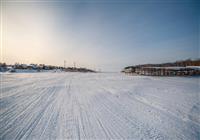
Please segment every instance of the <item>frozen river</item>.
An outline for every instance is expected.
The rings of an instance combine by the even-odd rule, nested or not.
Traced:
[[[62,140],[67,139],[126,139],[137,140],[160,139],[166,140],[170,139],[179,140],[196,140],[200,139],[200,91],[199,82],[200,78],[178,77],[153,77],[131,76],[115,73],[98,73],[100,74],[90,73],[32,73],[18,74],[1,74],[0,119],[0,140],[27,139],[33,139],[37,140],[56,139]]]

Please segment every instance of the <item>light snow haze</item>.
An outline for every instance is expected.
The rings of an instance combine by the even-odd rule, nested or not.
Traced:
[[[42,63],[63,66],[63,61],[66,60],[66,66],[72,66],[75,61],[78,67],[86,67],[94,69],[100,69],[106,71],[119,71],[125,66],[144,63],[160,63],[190,58],[198,58],[200,53],[199,46],[199,2],[191,0],[176,1],[154,0],[147,1],[131,0],[84,0],[86,1],[76,0],[57,1],[52,0],[48,1],[22,0],[1,0],[1,53],[2,61],[11,64],[16,62],[23,63]]]

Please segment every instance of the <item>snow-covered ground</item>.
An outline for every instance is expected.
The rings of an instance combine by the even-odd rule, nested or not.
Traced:
[[[56,139],[117,139],[146,139],[154,139],[193,140],[200,140],[200,91],[199,82],[200,78],[194,77],[157,77],[131,76],[115,73],[23,73],[14,73],[12,74],[1,74],[0,119],[0,139],[4,140],[21,139],[33,139],[37,140]]]

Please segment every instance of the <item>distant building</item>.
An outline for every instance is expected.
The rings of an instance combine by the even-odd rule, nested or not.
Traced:
[[[140,75],[155,76],[185,76],[200,75],[200,66],[199,68],[183,67],[138,67],[135,69],[135,73]]]
[[[200,60],[190,61],[192,60],[187,60],[187,61],[171,63],[159,64],[149,64],[133,66],[125,67],[123,71],[121,71],[127,74],[135,74],[139,75],[154,76],[187,76],[200,75]],[[189,65],[190,64],[192,65]]]

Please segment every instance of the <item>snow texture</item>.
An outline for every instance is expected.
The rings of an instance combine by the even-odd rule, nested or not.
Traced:
[[[158,140],[166,140],[170,139],[177,140],[200,140],[200,102],[199,97],[200,93],[198,77],[157,77],[135,76],[129,76],[117,73],[14,73],[12,74],[1,74],[0,119],[0,140],[26,139],[35,140],[60,139],[58,140],[71,139],[116,139],[147,140],[151,139]]]

